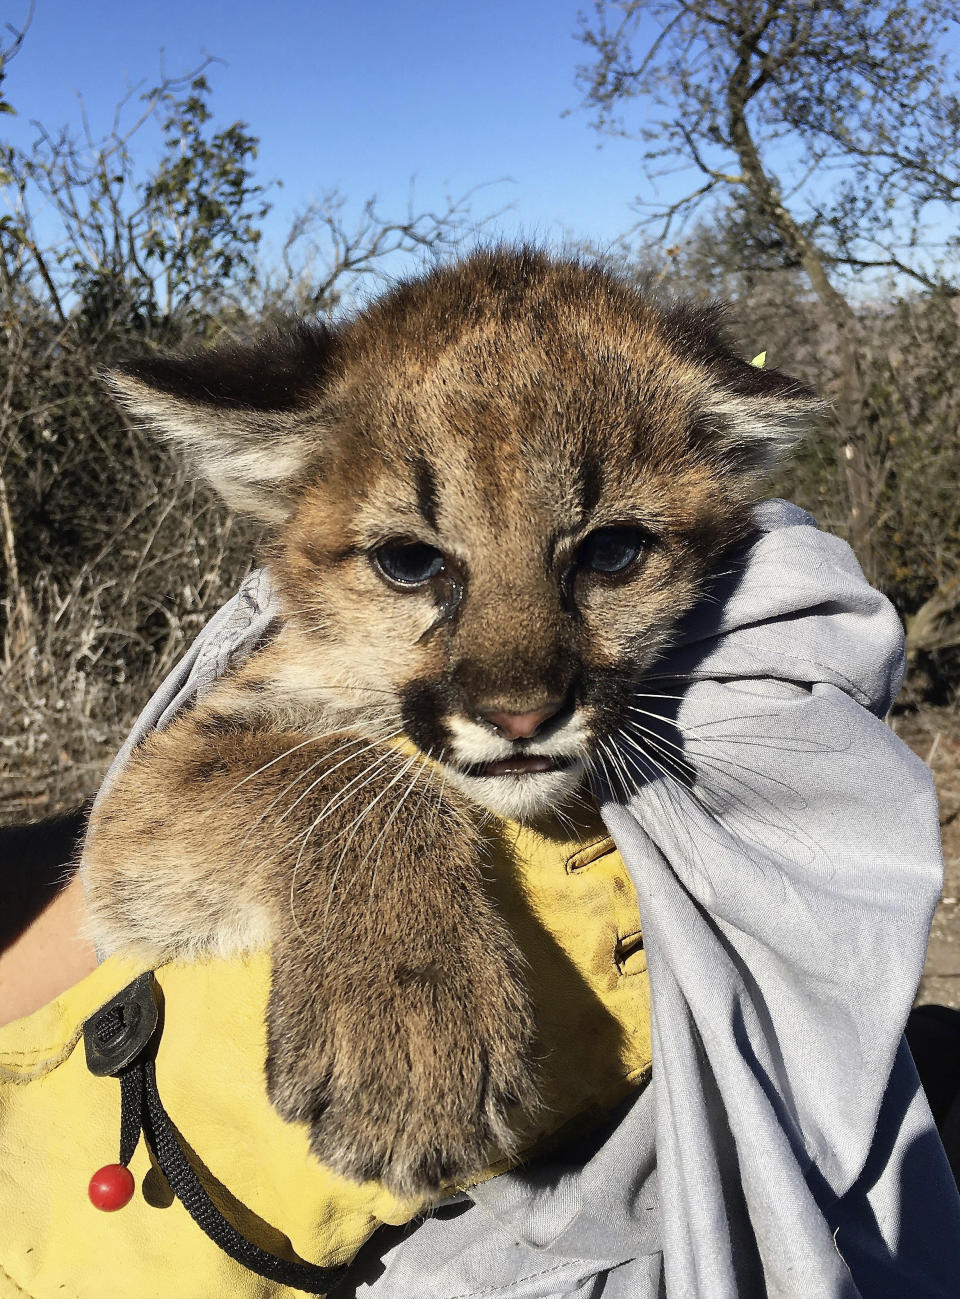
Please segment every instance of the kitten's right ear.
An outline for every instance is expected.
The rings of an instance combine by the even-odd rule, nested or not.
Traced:
[[[316,431],[302,415],[309,402],[324,387],[335,347],[335,337],[320,323],[298,322],[295,326],[264,337],[251,344],[222,346],[177,356],[149,355],[116,367],[105,376],[121,404],[166,439],[180,445],[229,505],[269,523],[282,523],[292,509],[288,490],[317,448]]]

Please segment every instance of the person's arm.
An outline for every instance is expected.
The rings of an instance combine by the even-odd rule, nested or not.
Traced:
[[[85,905],[81,880],[75,873],[75,849],[84,829],[88,808],[81,808],[72,813],[31,825],[0,828],[0,1026],[35,1011],[91,972],[97,964],[93,943],[84,935]]]

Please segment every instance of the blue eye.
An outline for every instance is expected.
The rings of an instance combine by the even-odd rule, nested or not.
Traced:
[[[446,564],[442,552],[424,543],[411,542],[407,543],[389,543],[378,548],[373,555],[375,564],[382,574],[391,582],[401,586],[414,587],[422,585],[443,572]]]
[[[624,526],[597,529],[581,542],[576,553],[576,563],[580,568],[606,574],[616,574],[624,571],[634,564],[646,547],[646,535],[638,528]]]

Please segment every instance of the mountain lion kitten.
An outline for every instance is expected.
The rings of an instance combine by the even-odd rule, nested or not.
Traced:
[[[614,746],[635,686],[666,647],[723,554],[750,534],[750,512],[766,473],[793,442],[818,405],[806,388],[777,371],[754,368],[734,353],[714,307],[663,305],[596,266],[525,249],[484,251],[401,285],[336,327],[303,322],[252,345],[136,361],[111,376],[124,406],[184,448],[231,505],[269,524],[268,564],[284,610],[273,637],[175,721],[140,744],[94,815],[86,873],[97,933],[105,950],[136,949],[159,961],[270,945],[274,970],[268,1016],[268,1092],[283,1117],[308,1122],[316,1155],[350,1177],[380,1179],[399,1193],[419,1192],[479,1171],[537,1104],[535,1026],[521,953],[483,888],[483,824],[491,815],[529,821],[566,804],[591,778],[605,746]]]

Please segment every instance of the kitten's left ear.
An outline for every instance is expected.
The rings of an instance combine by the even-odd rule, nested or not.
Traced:
[[[766,358],[765,352],[752,363],[740,356],[726,328],[727,307],[720,303],[705,305],[680,305],[673,310],[668,321],[677,350],[699,363],[704,381],[693,436],[707,452],[720,456],[734,471],[749,478],[763,478],[789,457],[827,405],[800,381],[779,370],[758,363]]]
[[[750,364],[726,348],[710,357],[711,388],[704,405],[704,422],[714,446],[738,472],[761,477],[769,473],[790,456],[826,408],[826,404],[807,386],[782,371]]]
[[[310,399],[324,387],[335,348],[335,338],[322,324],[301,322],[247,345],[228,345],[177,356],[147,355],[109,371],[107,381],[122,405],[167,440],[181,446],[229,505],[269,523],[281,523],[290,513],[289,487],[319,448],[316,431],[303,416]]]

